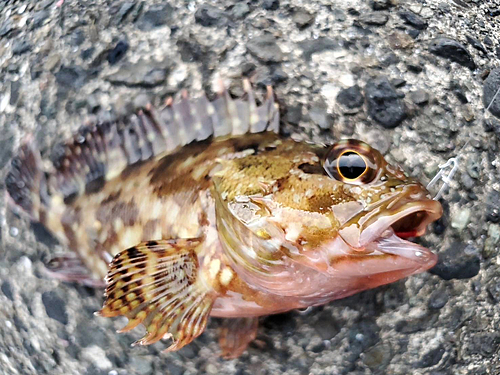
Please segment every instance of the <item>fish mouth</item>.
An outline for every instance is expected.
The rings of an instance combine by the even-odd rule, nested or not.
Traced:
[[[366,218],[357,228],[357,234],[352,226],[343,229],[338,233],[344,248],[343,253],[363,262],[363,267],[358,270],[358,275],[392,274],[391,278],[396,279],[424,271],[434,266],[437,261],[437,255],[425,247],[407,240],[410,237],[417,237],[424,234],[429,224],[442,216],[442,205],[436,200],[426,199],[401,204],[386,211],[387,207],[383,210],[384,214],[379,213]],[[352,276],[353,269],[349,270],[340,266]]]

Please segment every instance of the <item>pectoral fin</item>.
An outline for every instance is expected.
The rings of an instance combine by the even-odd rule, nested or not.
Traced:
[[[199,271],[198,254],[203,244],[200,239],[180,239],[143,242],[116,255],[111,263],[106,279],[107,283],[104,306],[97,314],[104,317],[124,315],[129,319],[128,324],[118,332],[126,332],[142,323],[146,328],[147,334],[135,343],[141,345],[151,344],[163,338],[173,338],[173,344],[165,351],[175,351],[189,343],[204,331],[215,296],[215,292],[199,279]]]
[[[219,340],[219,344],[221,348],[221,356],[226,359],[233,359],[238,357],[246,350],[248,346],[256,337],[258,326],[258,317],[249,317],[247,318],[237,318],[225,319],[221,328]]]

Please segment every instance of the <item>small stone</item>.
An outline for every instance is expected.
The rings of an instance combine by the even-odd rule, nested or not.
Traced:
[[[13,55],[20,55],[25,53],[31,50],[32,47],[30,43],[25,40],[20,40],[22,41],[17,41],[13,43],[12,50]]]
[[[422,72],[423,71],[423,67],[420,61],[412,59],[409,59],[406,61],[406,65],[409,71],[414,73],[417,74]]]
[[[9,104],[13,106],[15,106],[17,104],[19,97],[21,84],[20,80],[15,80],[17,81],[11,81],[10,84],[10,99]]]
[[[364,98],[361,89],[357,84],[353,86],[345,89],[340,90],[340,91],[336,98],[337,102],[350,109],[359,108],[364,104]]]
[[[467,226],[469,222],[471,212],[470,209],[466,208],[462,208],[459,212],[452,216],[451,221],[451,227],[456,229],[460,231],[464,230]]]
[[[56,69],[58,67],[61,60],[61,58],[60,54],[56,53],[55,53],[48,56],[43,66],[46,71],[52,71]]]
[[[87,78],[87,74],[81,67],[77,66],[62,66],[55,74],[56,81],[59,86],[58,88],[60,93],[65,93],[73,89],[77,89],[83,86]]]
[[[444,288],[439,288],[435,290],[434,291],[429,298],[428,304],[429,308],[434,310],[438,310],[444,307],[448,301],[449,297],[449,295],[446,289]]]
[[[450,38],[443,37],[439,37],[432,40],[429,45],[429,51],[438,56],[448,59],[472,70],[476,69],[476,65],[472,57],[466,48],[460,43]]]
[[[368,13],[364,13],[359,17],[359,21],[367,25],[380,26],[385,25],[388,21],[389,17],[388,16],[385,12],[366,12]]]
[[[121,60],[127,51],[129,47],[128,43],[125,41],[119,41],[114,48],[108,51],[107,61],[112,65],[116,63]]]
[[[134,8],[135,4],[134,2],[124,2],[116,14],[114,18],[115,22],[115,24],[118,24],[122,22],[127,16],[133,8]]]
[[[421,368],[427,368],[435,365],[438,364],[442,357],[445,352],[444,348],[440,345],[438,348],[432,349],[424,354],[422,358],[416,365],[416,367]]]
[[[490,224],[488,228],[487,238],[486,238],[483,251],[483,255],[485,258],[489,258],[497,254],[500,246],[500,226],[496,224]]]
[[[73,46],[80,46],[85,40],[85,35],[84,31],[80,28],[79,28],[71,34],[71,40],[70,44]]]
[[[496,93],[500,87],[500,68],[496,68],[491,71],[487,78],[484,82],[483,91],[483,103],[486,108],[489,108],[490,113],[500,119],[500,95],[498,95],[492,103],[492,101]]]
[[[265,63],[275,63],[283,61],[283,54],[281,49],[276,42],[276,39],[271,35],[262,35],[264,36],[255,37],[249,40],[247,44],[247,48],[250,53],[255,57],[261,61]]]
[[[8,281],[4,281],[1,286],[0,288],[3,293],[9,300],[14,301],[14,296],[11,283]]]
[[[9,35],[14,29],[10,20],[6,20],[0,27],[0,38]]]
[[[242,19],[246,17],[250,12],[250,9],[247,3],[243,2],[238,3],[233,6],[232,11],[233,16],[237,19]]]
[[[317,320],[312,324],[315,330],[322,340],[330,340],[334,338],[340,331],[340,327],[338,323],[334,319],[329,311],[324,311],[317,316]]]
[[[333,125],[333,120],[331,116],[327,113],[327,109],[324,106],[318,105],[312,107],[309,111],[309,115],[314,124],[318,125],[321,129],[326,130],[330,129]]]
[[[393,357],[393,351],[391,345],[381,342],[370,348],[363,354],[362,359],[363,363],[374,373],[380,374],[388,366],[390,362]]]
[[[500,221],[500,192],[493,190],[487,195],[486,202],[486,220],[495,223],[499,223]]]
[[[368,106],[368,112],[371,117],[385,128],[393,128],[399,125],[406,117],[406,110],[403,102],[388,80],[384,75],[368,81],[365,87],[365,93]]]
[[[315,16],[315,15],[310,13],[304,9],[300,8],[300,9],[295,10],[292,18],[295,23],[299,29],[303,29],[309,26],[314,22]]]
[[[285,115],[285,121],[290,124],[294,125],[298,125],[300,122],[302,118],[302,106],[300,104],[293,106],[289,106],[287,107],[287,111]]]
[[[169,60],[163,63],[151,61],[147,61],[142,59],[135,63],[128,62],[122,65],[117,72],[107,76],[105,79],[114,84],[119,85],[123,85],[131,87],[154,87],[162,84],[166,81],[167,76],[173,65]]]
[[[392,1],[393,0],[371,0],[370,3],[373,10],[386,10],[393,6]]]
[[[50,14],[48,10],[42,10],[35,13],[32,20],[32,28],[35,29],[36,29],[44,25],[46,20],[49,18]]]
[[[45,307],[46,312],[49,317],[65,325],[68,323],[68,317],[66,309],[65,302],[53,291],[52,291],[42,293],[42,301]]]
[[[263,0],[262,7],[266,10],[276,10],[279,8],[280,4],[279,0]]]
[[[398,14],[405,23],[419,30],[423,30],[423,29],[427,28],[427,22],[419,16],[416,14],[410,11],[400,11]]]
[[[298,43],[299,47],[303,50],[303,56],[306,61],[310,61],[313,54],[322,52],[328,50],[334,50],[342,48],[342,43],[338,40],[332,39],[325,37],[321,37],[316,39],[309,39]]]
[[[223,27],[229,25],[229,19],[226,13],[220,9],[211,5],[201,5],[195,13],[195,22],[205,27],[209,27],[214,26]]]
[[[470,45],[471,45],[476,49],[485,54],[489,53],[488,52],[481,43],[481,42],[470,35],[466,35],[466,38]]]
[[[480,268],[480,260],[477,254],[469,250],[470,246],[462,243],[455,242],[447,249],[443,252],[439,253],[439,259],[437,265],[429,271],[445,280],[458,279],[468,279],[478,275]]]
[[[496,332],[490,333],[485,333],[481,332],[476,334],[469,338],[470,342],[469,340],[466,350],[472,355],[477,354],[487,358],[493,356],[497,351],[500,346],[500,333]]]
[[[171,21],[173,9],[171,5],[167,4],[158,4],[152,6],[139,17],[136,22],[136,26],[142,31],[149,31],[166,25]]]
[[[407,49],[413,47],[414,43],[414,41],[412,37],[405,33],[396,30],[387,36],[387,40],[389,44],[392,49]]]

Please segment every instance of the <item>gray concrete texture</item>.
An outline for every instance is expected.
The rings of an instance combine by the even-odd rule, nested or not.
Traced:
[[[438,172],[438,166],[464,147],[459,171],[443,199],[445,214],[420,242],[439,253],[439,265],[429,272],[314,309],[263,318],[256,342],[237,360],[224,361],[218,357],[217,328],[220,322],[212,319],[205,334],[177,353],[164,354],[165,342],[148,347],[129,347],[141,333],[116,334],[124,319],[100,319],[92,314],[102,305],[102,291],[50,279],[44,275],[44,265],[53,255],[67,251],[42,229],[8,211],[1,193],[0,302],[0,374],[378,374],[500,374],[499,348],[500,344],[500,206],[499,179],[500,97],[493,102],[487,115],[484,110],[500,85],[500,3],[496,0],[326,0],[114,1],[108,0],[0,1],[0,163],[2,182],[12,156],[25,134],[33,134],[44,153],[48,155],[52,144],[68,136],[93,114],[104,110],[126,111],[135,100],[144,100],[145,95],[156,105],[184,87],[195,93],[211,89],[212,82],[222,76],[235,96],[241,93],[241,76],[249,76],[261,93],[266,85],[273,85],[283,110],[282,133],[299,140],[329,143],[341,137],[356,137],[368,142],[425,184]]]

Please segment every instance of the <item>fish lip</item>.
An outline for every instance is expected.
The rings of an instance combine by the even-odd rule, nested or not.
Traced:
[[[419,223],[412,230],[412,237],[417,237],[424,234],[428,225],[441,217],[443,210],[441,205],[438,201],[430,199],[425,199],[404,204],[394,209],[390,210],[388,214],[381,217],[380,216],[371,224],[361,231],[359,238],[358,246],[350,246],[355,248],[358,247],[362,248],[382,237],[384,232],[391,228],[396,223],[406,218],[410,218],[413,214],[421,213],[425,214]]]

